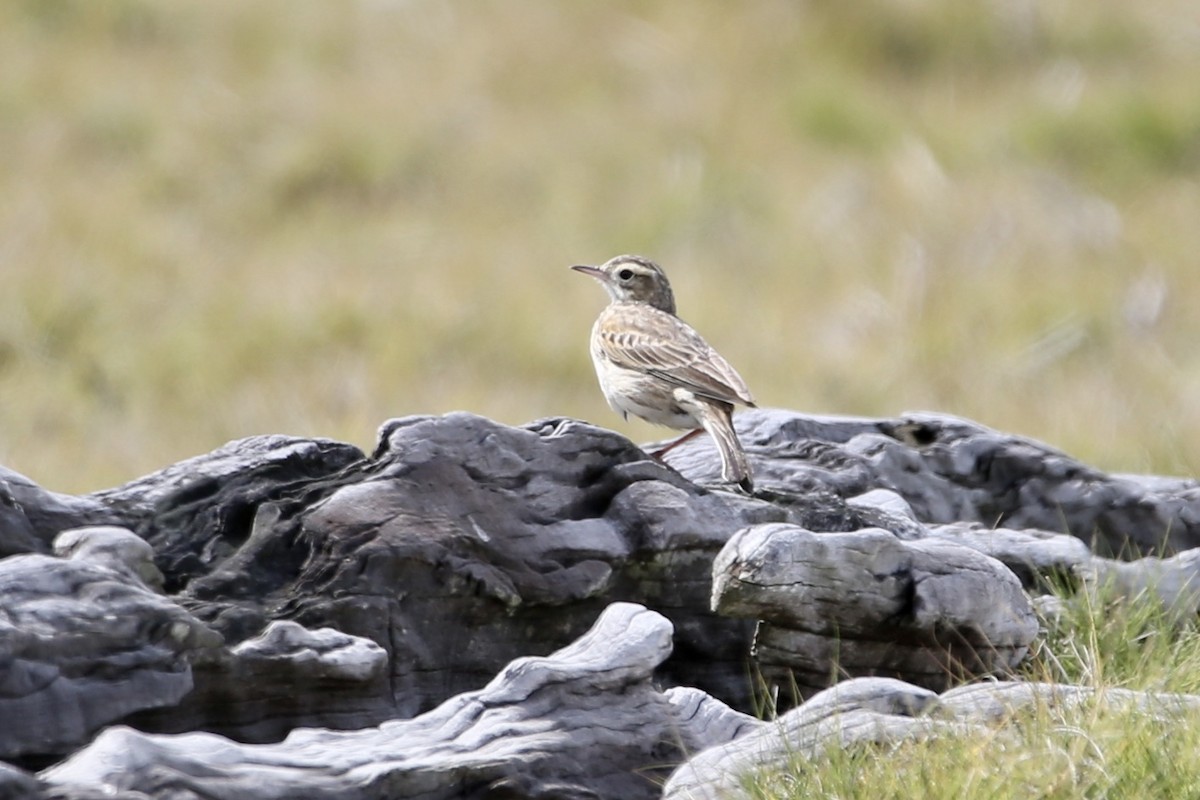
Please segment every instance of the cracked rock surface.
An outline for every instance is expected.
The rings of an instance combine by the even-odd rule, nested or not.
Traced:
[[[871,528],[845,533],[815,533],[791,524],[767,524],[742,529],[731,539],[714,563],[713,606],[720,614],[760,619],[754,649],[759,665],[784,668],[802,689],[823,688],[838,669],[849,675],[890,675],[937,690],[966,675],[1003,674],[1024,660],[1039,624],[1017,577],[1000,562],[958,542],[934,538],[906,542],[887,531]]]
[[[681,725],[679,710],[695,713],[692,705],[663,694],[652,685],[652,673],[671,650],[672,627],[665,618],[636,604],[612,604],[582,638],[546,657],[525,657],[512,662],[482,689],[463,694],[420,716],[355,731],[299,730],[277,744],[241,745],[212,734],[146,735],[125,727],[113,727],[69,760],[42,773],[42,781],[69,796],[72,786],[99,786],[109,791],[150,793],[167,783],[174,798],[381,798],[448,798],[474,796],[594,797],[599,783],[608,797],[651,798],[658,795],[664,764],[678,761],[685,751],[703,748],[713,741],[703,725]]]
[[[943,690],[953,678],[1008,674],[1037,635],[1029,597],[1051,581],[1079,585],[1115,580],[1131,593],[1153,584],[1172,607],[1196,613],[1194,547],[1200,538],[1200,487],[1188,479],[1103,474],[1045,445],[951,417],[922,413],[887,419],[813,417],[780,410],[752,410],[736,417],[757,478],[754,496],[727,491],[711,443],[702,435],[673,451],[663,465],[614,432],[571,419],[545,419],[514,428],[466,413],[389,420],[371,453],[330,440],[265,435],[237,441],[114,488],[79,497],[58,494],[0,467],[0,706],[0,796],[100,796],[77,779],[90,747],[126,748],[131,772],[156,770],[161,747],[169,747],[172,766],[129,785],[125,796],[174,797],[173,778],[201,793],[203,772],[291,742],[290,762],[331,797],[364,797],[335,779],[343,767],[371,785],[440,793],[443,773],[471,777],[477,797],[639,797],[683,755],[678,746],[738,740],[754,729],[753,670],[818,693],[837,675],[892,676],[915,698]],[[472,709],[531,658],[578,664],[577,641],[603,662],[626,666],[564,679],[576,688],[568,704],[513,702],[492,716],[524,745],[506,751],[503,737],[487,740],[488,763],[467,757],[487,727],[458,727],[450,708]],[[452,735],[442,741],[420,726],[432,767],[367,748],[392,765],[379,775],[338,750],[356,734],[363,742],[418,719]],[[614,707],[648,737],[625,751],[596,737],[585,748],[561,731],[605,727]],[[273,795],[270,781],[238,783],[248,798]],[[563,768],[556,747],[597,764]],[[667,719],[676,738],[650,743]],[[530,753],[542,771],[523,784]],[[545,685],[529,698],[558,697]]]
[[[191,656],[220,644],[220,637],[170,599],[154,592],[140,577],[147,573],[149,546],[129,531],[107,527],[69,530],[57,539],[62,558],[33,553],[0,559],[0,717],[0,757],[48,754],[78,745],[103,726],[140,709],[175,705],[192,689]]]

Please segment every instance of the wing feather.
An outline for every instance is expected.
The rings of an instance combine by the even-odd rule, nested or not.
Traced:
[[[649,306],[638,305],[635,313],[628,313],[633,309],[623,304],[611,304],[597,323],[597,342],[600,352],[615,365],[653,375],[711,400],[733,404],[754,405],[754,400],[744,381],[734,368],[701,337],[692,327],[675,316]]]

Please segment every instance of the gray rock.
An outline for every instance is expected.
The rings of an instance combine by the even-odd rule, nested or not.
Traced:
[[[317,502],[324,482],[365,461],[358,447],[333,441],[282,436],[255,436],[229,443],[209,453],[182,461],[123,485],[89,495],[85,500],[104,505],[120,524],[135,530],[155,548],[158,565],[166,577],[165,588],[174,595],[194,578],[208,574],[243,546],[261,512],[272,513],[277,503]]]
[[[763,494],[804,492],[820,489],[847,498],[877,489],[889,489],[904,497],[921,523],[978,523],[991,527],[1039,530],[1076,535],[1103,555],[1146,554],[1170,555],[1200,545],[1200,485],[1195,480],[1106,474],[1034,440],[995,431],[971,421],[929,413],[910,413],[894,419],[811,417],[784,410],[748,410],[735,416],[736,427],[749,454],[756,482]],[[702,435],[671,452],[670,463],[688,478],[705,484],[714,481],[717,471],[710,444]]]
[[[1080,572],[1088,566],[1094,558],[1086,544],[1078,538],[1065,534],[1033,530],[1016,530],[1004,528],[989,528],[972,523],[929,526],[929,535],[934,538],[959,543],[1000,561],[1016,575],[1027,589],[1042,589],[1075,583]]]
[[[46,490],[24,476],[0,465],[0,558],[21,553],[48,552],[51,542],[60,531],[73,527],[117,523],[121,518],[105,505],[89,498],[66,495]]]
[[[304,438],[279,435],[261,435],[235,440],[213,451],[181,461],[120,486],[92,493],[87,498],[118,510],[125,517],[144,518],[153,514],[160,505],[184,505],[204,492],[226,487],[234,481],[260,488],[273,488],[296,481],[304,482],[332,474],[363,459],[364,455],[358,447],[333,440]]]
[[[67,532],[60,550],[71,553],[69,559],[29,553],[0,560],[0,721],[0,757],[61,753],[85,742],[96,730],[140,708],[173,705],[192,688],[189,653],[218,644],[220,638],[168,599],[149,590],[124,557],[146,545],[129,531],[103,528]]]
[[[1061,596],[1052,594],[1044,594],[1031,597],[1031,604],[1042,625],[1044,630],[1060,625],[1066,618],[1068,607],[1067,601]]]
[[[715,741],[708,729],[680,724],[679,709],[695,709],[694,703],[669,698],[653,687],[652,672],[670,653],[672,629],[665,617],[634,604],[614,604],[581,639],[547,657],[517,659],[483,688],[454,698],[422,716],[352,732],[303,729],[277,744],[242,745],[212,734],[146,735],[125,727],[112,727],[68,760],[43,772],[40,778],[69,796],[73,786],[154,792],[169,785],[172,798],[255,800],[259,798],[375,798],[556,797],[657,798],[664,764],[679,760],[685,751],[702,749]],[[739,729],[722,725],[719,733],[727,736]]]
[[[664,786],[663,800],[735,800],[749,796],[742,779],[753,770],[783,767],[799,756],[814,760],[831,744],[871,743],[885,745],[909,739],[933,736],[996,736],[984,727],[1007,723],[1016,711],[1036,705],[1041,708],[1068,707],[1093,698],[1093,690],[1084,687],[1032,682],[985,682],[966,685],[938,694],[899,681],[879,678],[853,678],[820,693],[806,703],[771,722],[753,723],[744,732],[695,755],[675,770]],[[1107,689],[1103,701],[1111,708],[1127,707],[1169,723],[1181,714],[1200,712],[1200,696]]]
[[[887,489],[874,489],[863,494],[852,497],[847,500],[847,505],[858,512],[864,527],[875,527],[884,529],[905,540],[914,540],[928,537],[931,531],[917,519],[915,514],[904,498],[895,492]]]
[[[150,685],[133,704],[94,675],[116,674],[104,660],[112,638],[99,623],[71,653],[78,673],[91,658],[93,683],[69,682],[71,702],[91,708],[86,726],[72,710],[29,753],[69,750],[83,729],[117,720],[148,732],[211,731],[249,742],[277,742],[298,726],[370,730],[388,720],[422,714],[455,696],[476,691],[515,658],[550,653],[574,641],[611,602],[638,601],[669,617],[675,631],[674,651],[655,671],[679,725],[695,740],[753,727],[747,660],[758,615],[757,656],[781,685],[795,672],[815,690],[826,683],[833,660],[855,672],[901,675],[936,688],[954,671],[999,671],[1020,657],[1029,624],[1014,577],[987,554],[1000,559],[1032,588],[1065,571],[1087,572],[1097,561],[1086,549],[1171,552],[1195,543],[1200,515],[1195,481],[1103,474],[1043,445],[948,417],[915,414],[895,419],[814,418],[784,411],[749,411],[737,418],[759,480],[753,497],[717,490],[720,463],[703,435],[673,452],[666,467],[617,434],[576,421],[551,418],[515,428],[463,413],[388,421],[371,456],[345,443],[271,436],[243,439],[122,486],[78,498],[54,494],[11,472],[0,473],[0,553],[48,552],[55,534],[85,525],[123,526],[137,531],[73,532],[57,540],[62,558],[29,563],[88,564],[127,591],[150,598],[164,618],[178,613],[222,633],[229,646],[161,647],[170,689]],[[736,531],[785,522],[820,534],[835,587],[810,574],[807,599],[838,624],[876,622],[850,650],[811,619],[800,625],[770,604],[734,619],[710,611],[714,558]],[[0,637],[0,685],[34,686],[40,655],[6,660],[4,645],[27,640],[7,629]],[[1187,558],[1160,567],[1150,560],[1138,568],[1178,576],[1159,583],[1182,597],[1191,592]],[[127,621],[131,651],[154,650],[161,630]],[[92,579],[60,583],[64,603],[79,603],[93,585]],[[0,594],[0,619],[19,612],[26,600]],[[546,780],[538,790],[570,796],[578,786]],[[526,784],[500,781],[493,792],[520,796]],[[835,547],[839,535],[857,536],[863,551]],[[184,696],[178,677],[186,668],[195,687]],[[781,572],[775,591],[794,595]],[[994,653],[969,661],[984,641]]]
[[[310,630],[290,620],[272,621],[260,635],[233,646],[192,658],[195,689],[173,706],[142,711],[125,718],[122,722],[144,730],[176,732],[217,727],[218,723],[237,730],[239,740],[251,742],[277,741],[298,725],[351,729],[365,727],[364,720],[388,719],[389,676],[387,652],[375,642],[328,628]]]
[[[42,786],[33,775],[11,765],[0,762],[0,800],[24,800],[41,796]]]
[[[692,687],[672,687],[665,692],[665,696],[673,706],[681,736],[688,742],[722,743],[732,740],[760,725],[757,718],[735,710],[709,695]]]
[[[745,796],[742,776],[753,770],[784,765],[797,756],[813,758],[834,741],[847,745],[857,742],[885,743],[940,733],[958,733],[968,731],[967,727],[959,723],[932,718],[925,714],[938,705],[938,694],[894,679],[857,677],[821,692],[802,705],[773,721],[756,723],[745,734],[696,754],[673,772],[663,789],[663,800],[724,800]]]
[[[753,625],[719,617],[707,609],[712,559],[733,530],[753,522],[801,516],[807,506],[797,501],[785,510],[764,501],[695,487],[614,433],[570,421],[553,419],[513,429],[469,414],[389,421],[371,459],[346,444],[255,436],[88,498],[136,527],[143,540],[103,544],[95,531],[85,544],[95,558],[105,551],[109,567],[167,592],[182,607],[223,635],[231,648],[194,653],[190,666],[195,689],[172,705],[136,711],[124,720],[149,731],[174,732],[204,728],[248,741],[275,741],[299,725],[359,728],[432,708],[452,694],[477,688],[516,656],[550,652],[575,638],[606,604],[626,598],[648,601],[671,616],[677,630],[676,656],[660,670],[666,682],[698,686],[744,708],[751,692],[743,670]],[[357,681],[320,672],[321,659],[257,658],[248,643],[274,621],[290,621],[308,631],[329,628],[379,647],[387,661],[382,672]],[[845,513],[831,504],[815,506],[821,519]],[[66,536],[63,553],[85,546]],[[110,712],[118,717],[133,710],[122,705]]]
[[[880,527],[905,540],[934,538],[957,542],[998,560],[1015,573],[1027,589],[1044,589],[1050,586],[1073,583],[1079,572],[1089,564],[1093,557],[1087,543],[1069,534],[1035,530],[1017,530],[984,526],[974,522],[958,522],[946,524],[922,524],[909,504],[896,492],[885,489],[875,489],[862,495],[849,498],[846,505],[857,510],[866,526]]]
[[[233,656],[246,661],[280,661],[305,670],[321,678],[357,681],[369,681],[383,674],[388,660],[386,651],[370,640],[347,635],[331,628],[310,631],[293,622],[278,620],[269,624],[263,635],[237,645],[232,651]]]
[[[846,533],[814,533],[792,525],[768,524],[743,529],[730,540],[714,562],[713,608],[724,614],[761,620],[755,638],[755,654],[760,667],[785,667],[785,678],[794,678],[802,691],[825,687],[834,675],[890,675],[938,690],[965,675],[1004,673],[1024,659],[1039,626],[1017,578],[998,562],[967,547],[943,540],[902,541],[886,530],[869,529]]]
[[[1095,557],[1079,567],[1078,571],[1092,591],[1103,590],[1126,598],[1153,597],[1171,614],[1178,615],[1181,619],[1194,618],[1200,611],[1200,549],[1184,552],[1168,558],[1149,556],[1130,562],[1123,562]]]
[[[100,565],[121,574],[126,578],[158,593],[162,593],[164,576],[154,563],[154,550],[149,544],[125,528],[114,526],[94,526],[65,530],[56,537],[53,544],[54,555]]]
[[[757,521],[788,518],[790,513],[765,501],[693,486],[616,434],[569,420],[549,420],[514,429],[467,413],[412,418],[386,423],[373,457],[280,491],[247,478],[257,462],[250,457],[242,473],[227,466],[221,477],[204,476],[204,493],[176,492],[177,505],[161,501],[141,530],[161,551],[158,558],[180,603],[224,634],[232,646],[260,633],[270,620],[289,619],[309,629],[330,628],[377,643],[388,655],[388,673],[374,684],[343,685],[333,693],[308,683],[284,696],[260,685],[265,675],[239,680],[243,666],[225,659],[195,666],[196,690],[173,710],[139,715],[134,721],[146,729],[172,732],[200,727],[250,741],[271,741],[297,725],[360,727],[428,710],[452,695],[480,687],[507,662],[524,655],[548,653],[577,637],[607,604],[632,598],[665,612],[676,627],[676,655],[662,667],[662,678],[672,684],[696,686],[740,707],[748,704],[745,659],[753,624],[719,617],[708,609],[712,559],[734,530]]]
[[[1048,707],[1067,707],[1088,701],[1096,695],[1091,687],[1028,681],[998,681],[969,684],[953,688],[941,695],[941,705],[944,710],[958,718],[993,723],[1011,718],[1014,713],[1030,706]],[[1109,687],[1103,690],[1103,703],[1111,710],[1127,709],[1167,721],[1182,714],[1200,711],[1200,695],[1162,692],[1151,692]]]

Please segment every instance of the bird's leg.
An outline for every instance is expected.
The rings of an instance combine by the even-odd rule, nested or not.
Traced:
[[[660,460],[668,452],[681,444],[690,440],[696,436],[704,432],[704,428],[697,428],[686,433],[669,443],[664,447],[648,454],[653,458]]]

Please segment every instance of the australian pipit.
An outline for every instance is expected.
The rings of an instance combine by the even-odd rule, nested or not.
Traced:
[[[658,457],[704,430],[713,437],[721,457],[723,479],[752,491],[750,468],[731,421],[735,404],[756,405],[742,377],[689,325],[677,317],[673,293],[664,272],[657,264],[641,256],[621,255],[600,266],[576,265],[571,268],[597,278],[612,298],[592,328],[590,351],[600,385],[610,407],[627,419],[630,413],[649,422],[689,432],[651,455]]]

